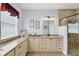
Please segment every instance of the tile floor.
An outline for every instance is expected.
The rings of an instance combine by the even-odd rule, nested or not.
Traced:
[[[29,56],[63,56],[63,53],[44,53],[46,52],[43,53],[39,53],[41,52],[37,53],[38,52],[34,53],[36,52],[30,52],[26,55]]]
[[[68,50],[69,48],[68,54],[74,56],[79,56],[79,46],[77,46],[73,47],[72,45],[70,46],[69,46]]]

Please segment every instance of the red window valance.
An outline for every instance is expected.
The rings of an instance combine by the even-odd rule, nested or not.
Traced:
[[[0,3],[0,11],[7,11],[11,13],[11,16],[17,16],[19,19],[19,12],[13,7],[8,3]]]

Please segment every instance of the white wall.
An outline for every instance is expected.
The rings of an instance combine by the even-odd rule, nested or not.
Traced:
[[[23,28],[24,25],[23,20],[24,16],[23,18],[23,11],[18,5],[14,3],[9,3],[18,11],[19,11],[20,14],[19,15],[20,17],[18,21],[18,32],[19,34],[22,29],[23,31],[24,26]]]
[[[67,26],[60,26],[59,29],[59,35],[63,35],[63,52],[66,56],[67,54],[68,49],[67,51],[68,48],[67,42],[68,43],[67,39],[68,41],[67,36]]]
[[[38,10],[24,10],[25,17],[24,20],[24,29],[27,29],[28,33],[30,34],[34,33],[39,34],[43,34],[42,30],[43,32],[42,25],[42,19],[40,19],[41,17],[46,16],[55,16],[56,18],[56,23],[58,23],[57,25],[56,26],[57,29],[56,30],[57,34],[58,32],[58,24],[59,24],[58,20],[58,10],[40,10],[36,9]],[[34,28],[30,28],[29,20],[30,21],[32,19],[36,20],[35,21],[39,20],[40,22],[40,27],[42,28],[38,29]],[[51,27],[52,29],[52,26]]]

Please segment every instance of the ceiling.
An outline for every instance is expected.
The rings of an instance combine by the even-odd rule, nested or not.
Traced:
[[[23,9],[74,9],[79,8],[79,3],[15,3],[18,5]]]

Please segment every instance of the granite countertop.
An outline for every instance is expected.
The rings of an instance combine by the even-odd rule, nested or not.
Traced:
[[[3,56],[13,49],[18,45],[24,41],[26,39],[22,38],[23,39],[19,38],[17,39],[12,41],[5,44],[0,45],[0,56]]]
[[[51,36],[43,35],[30,35],[29,38],[63,38],[63,36],[61,35],[49,35]]]

